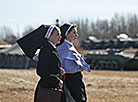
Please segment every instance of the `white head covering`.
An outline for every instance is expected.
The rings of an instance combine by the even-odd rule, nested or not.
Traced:
[[[45,35],[45,38],[49,39],[50,36],[52,32],[55,27],[54,25],[51,25],[47,31]]]
[[[73,25],[72,23],[69,28],[67,30],[65,34],[65,37],[67,35],[69,30],[70,30]]]

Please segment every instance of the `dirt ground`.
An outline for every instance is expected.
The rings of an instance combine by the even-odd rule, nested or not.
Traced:
[[[86,72],[83,72],[85,85],[86,85],[87,96],[88,98],[88,102],[138,102],[138,71],[102,71],[98,70],[100,71],[91,71],[90,73]],[[36,84],[39,78],[36,74],[35,71],[35,69],[23,70],[4,69],[0,69],[0,102],[33,102],[34,92],[34,90],[36,86]]]

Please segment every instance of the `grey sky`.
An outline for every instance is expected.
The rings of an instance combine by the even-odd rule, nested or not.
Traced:
[[[138,0],[0,0],[0,27],[4,25],[5,25],[12,28],[15,33],[17,32],[17,25],[21,33],[23,31],[26,26],[31,25],[35,27],[43,23],[46,24],[51,24],[55,23],[55,19],[57,18],[62,19],[66,21],[70,21],[71,19],[86,18],[86,17],[90,19],[90,20],[103,19],[109,19],[114,16],[115,13],[124,14],[132,13],[138,14]]]

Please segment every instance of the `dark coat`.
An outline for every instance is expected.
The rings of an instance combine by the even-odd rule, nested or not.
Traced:
[[[40,87],[45,88],[58,88],[59,86],[58,87],[59,81],[60,81],[62,77],[60,71],[61,64],[60,59],[58,55],[58,53],[56,49],[46,40],[43,45],[39,54],[39,60],[37,68],[37,74],[41,77],[40,82]]]

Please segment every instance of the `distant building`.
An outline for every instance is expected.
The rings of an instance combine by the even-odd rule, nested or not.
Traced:
[[[11,46],[0,50],[0,68],[10,68],[21,69],[36,68],[36,63],[32,60],[26,56],[24,54],[20,47],[19,47],[17,43]]]

